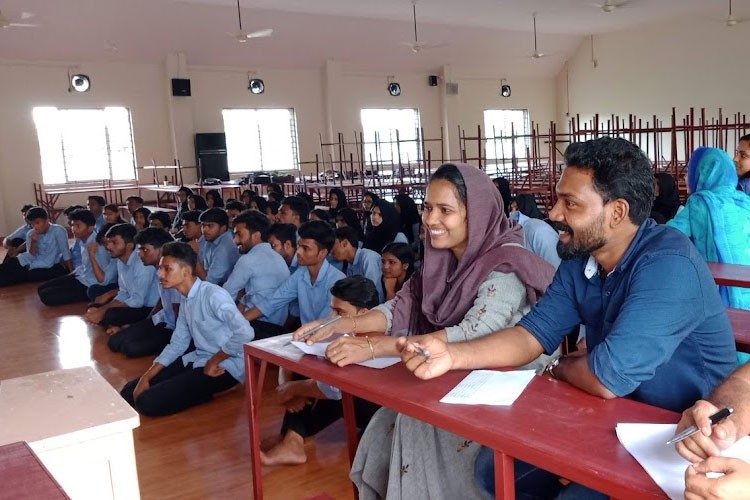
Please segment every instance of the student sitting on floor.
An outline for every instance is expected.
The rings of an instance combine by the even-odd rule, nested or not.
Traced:
[[[297,228],[293,224],[273,223],[270,228],[268,242],[274,250],[283,257],[291,273],[295,272],[299,266],[297,258]]]
[[[133,212],[133,218],[132,216],[133,224],[138,232],[144,229],[149,226],[149,216],[151,215],[151,211],[147,208],[143,207],[140,207]]]
[[[283,199],[280,206],[277,216],[279,222],[287,224],[293,224],[298,228],[305,222],[307,221],[310,208],[305,200],[295,196],[291,196]]]
[[[126,223],[126,221],[122,218],[120,214],[119,207],[115,204],[109,204],[104,206],[103,213],[105,219],[105,223],[113,225],[115,224]],[[96,232],[101,232],[100,230]]]
[[[233,240],[233,235],[228,229],[229,220],[226,212],[220,208],[211,208],[201,213],[200,218],[202,236],[199,240],[190,242],[191,247],[198,252],[199,260],[197,270],[197,276],[201,279],[221,286],[228,278],[239,258],[239,251]]]
[[[265,452],[261,451],[261,462],[265,465],[300,464],[306,462],[307,458],[304,448],[304,438],[313,436],[340,418],[342,414],[341,393],[336,388],[309,379],[286,382],[277,387],[277,400],[286,406],[281,432],[283,438],[280,443]],[[379,304],[379,297],[374,282],[362,276],[352,276],[336,282],[330,291],[332,296],[331,307],[335,314],[342,317],[354,317],[363,314]],[[354,404],[357,428],[364,429],[372,416],[379,407],[373,403],[354,397]]]
[[[332,250],[333,257],[338,261],[343,262],[346,276],[354,276],[359,275],[370,279],[376,286],[380,303],[384,302],[384,293],[381,282],[382,272],[382,268],[381,255],[374,251],[358,247],[359,242],[356,229],[351,227],[343,227],[335,230],[335,241]]]
[[[143,207],[144,201],[142,197],[138,196],[130,196],[126,198],[126,204],[129,214],[131,215],[130,224],[135,225],[134,215],[137,209]]]
[[[386,300],[392,300],[401,289],[407,280],[411,277],[415,270],[414,261],[414,253],[411,246],[405,243],[390,243],[383,248],[381,259],[382,275],[381,282]]]
[[[255,304],[272,295],[291,274],[283,258],[273,250],[267,241],[271,223],[264,214],[254,210],[245,210],[234,219],[234,242],[238,247],[241,255],[230,275],[223,287],[233,298],[237,298],[239,292],[244,291],[244,295],[239,301],[241,310],[252,308]],[[283,326],[287,320],[288,307],[281,307],[251,322],[257,339],[278,335],[288,331]]]
[[[91,211],[83,209],[72,212],[67,219],[72,222],[73,234],[80,243],[81,265],[77,266],[73,272],[45,282],[40,285],[37,291],[41,301],[48,306],[64,305],[79,302],[85,302],[89,301],[88,291],[89,287],[96,284],[105,285],[116,281],[117,275],[116,263],[111,258],[105,248],[96,245],[97,232],[95,230],[96,219]],[[100,268],[106,270],[102,282],[98,281],[91,262],[96,260]],[[89,252],[89,247],[95,244],[97,248],[96,252]]]
[[[106,234],[108,230],[116,224],[111,224],[107,223],[100,232],[95,233],[95,241],[87,245],[88,259],[93,274],[96,280],[87,290],[87,295],[91,304],[102,305],[112,300],[116,295],[118,290],[117,269],[117,259],[112,259],[106,247]]]
[[[101,196],[97,195],[92,195],[87,197],[87,209],[91,211],[95,218],[96,222],[95,227],[95,231],[99,232],[107,222],[102,211],[107,204],[105,198]]]
[[[147,317],[124,328],[110,327],[111,336],[108,341],[109,348],[114,352],[121,352],[128,357],[138,357],[158,354],[169,342],[176,323],[181,298],[179,293],[174,289],[164,289],[159,282],[158,288],[159,299]],[[166,229],[158,228],[147,228],[135,235],[134,241],[138,248],[138,254],[144,265],[158,269],[163,246],[175,240]]]
[[[15,257],[7,257],[0,267],[0,286],[8,286],[26,282],[46,281],[63,275],[73,270],[67,233],[66,229],[59,225],[50,223],[47,212],[43,207],[32,207],[27,213],[26,217],[28,222],[32,227],[25,236],[27,251]]]
[[[3,239],[3,247],[7,250],[6,257],[16,257],[26,249],[25,244],[25,239],[26,235],[32,228],[30,224],[26,221],[26,215],[29,209],[33,208],[33,205],[28,204],[21,207],[21,213],[25,223]]]
[[[74,269],[81,265],[81,241],[75,238],[73,244],[70,248],[72,267]],[[78,205],[71,205],[63,210],[63,214],[66,218],[68,227],[70,227],[70,231],[72,232],[72,225],[73,221],[69,218],[71,213],[77,210],[85,209],[85,207]]]
[[[236,308],[233,298],[222,287],[200,280],[195,274],[198,256],[187,243],[173,242],[162,246],[162,258],[159,269],[159,281],[164,289],[174,288],[183,296],[182,309],[190,312],[179,314],[171,340],[144,375],[127,383],[121,392],[124,399],[143,415],[152,416],[169,415],[209,401],[217,394],[227,390],[244,381],[243,344],[253,340],[254,334],[253,329]],[[192,340],[196,350],[183,355]]]
[[[335,237],[332,228],[322,221],[311,221],[303,224],[299,229],[300,238],[297,245],[298,268],[271,296],[256,302],[255,306],[244,312],[245,318],[251,321],[289,306],[296,299],[299,305],[299,317],[303,323],[327,317],[331,314],[330,297],[330,290],[336,281],[346,276],[329,264],[326,259],[333,245]]]
[[[199,241],[202,236],[200,220],[201,211],[195,210],[190,210],[182,213],[182,220],[181,241],[189,243],[195,240],[195,243],[191,243],[191,247],[197,252],[200,246]]]
[[[245,210],[245,206],[240,202],[236,200],[228,200],[225,205],[225,209],[228,215],[229,219],[229,227],[233,229],[233,221],[239,214]]]
[[[112,301],[100,307],[90,307],[87,311],[85,317],[90,322],[102,325],[106,328],[134,323],[145,318],[154,306],[158,298],[158,291],[156,273],[153,267],[145,266],[136,252],[134,238],[137,232],[131,224],[118,224],[109,229],[106,235],[107,240],[106,247],[111,257],[117,261],[119,291]]]
[[[163,211],[156,211],[151,213],[148,217],[148,227],[153,228],[159,228],[168,230],[171,226],[171,221],[168,214]]]

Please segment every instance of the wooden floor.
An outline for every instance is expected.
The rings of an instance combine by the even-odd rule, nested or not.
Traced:
[[[252,499],[248,429],[243,387],[209,403],[173,416],[156,418],[141,417],[141,424],[134,434],[140,490],[142,499]],[[35,285],[25,284],[0,290],[0,380],[58,369],[91,365],[118,391],[127,381],[140,375],[151,363],[151,358],[131,360],[109,351],[104,334],[99,327],[87,324],[79,315],[84,312],[85,304],[46,308],[37,298]],[[339,421],[306,443],[308,463],[297,466],[266,468],[264,472],[265,499],[302,499],[314,497],[348,499],[354,496],[348,477],[348,463],[343,423]],[[276,371],[269,373],[261,416],[263,437],[277,435],[283,409],[270,401],[276,378]]]

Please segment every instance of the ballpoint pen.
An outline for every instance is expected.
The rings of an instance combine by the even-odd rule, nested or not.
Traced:
[[[425,358],[425,362],[430,362],[430,355],[428,351],[419,346],[415,344],[411,344],[414,349],[415,349],[416,353],[424,358]]]
[[[665,444],[670,445],[681,441],[699,432],[700,430],[696,425],[692,425],[676,435]],[[711,426],[716,425],[733,413],[733,408],[729,407],[725,407],[709,417]]]
[[[342,319],[342,316],[337,316],[319,325],[304,333],[297,341],[304,341],[308,338],[313,334],[328,326],[329,326]]]

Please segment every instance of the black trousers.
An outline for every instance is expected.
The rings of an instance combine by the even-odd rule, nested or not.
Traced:
[[[234,387],[239,382],[227,372],[218,377],[211,377],[203,374],[203,367],[194,368],[192,362],[185,366],[180,358],[166,367],[150,381],[150,387],[140,395],[138,399],[134,400],[133,393],[140,379],[135,379],[127,383],[121,391],[121,395],[132,407],[145,416],[162,416],[174,414],[194,406],[205,403],[213,399],[214,395]]]
[[[258,340],[278,336],[289,332],[290,330],[283,326],[268,322],[256,319],[256,320],[249,321],[254,330],[254,340]]]
[[[10,286],[26,282],[35,282],[46,281],[69,273],[62,265],[56,264],[49,268],[30,269],[21,265],[17,257],[7,257],[0,266],[0,287]]]
[[[330,425],[343,416],[343,405],[341,400],[318,399],[307,405],[300,411],[295,413],[285,412],[281,431],[282,435],[291,430],[303,437],[313,436]],[[374,403],[355,397],[354,402],[355,418],[358,429],[363,430],[367,425],[374,414],[380,407]]]
[[[76,277],[75,273],[70,273],[42,283],[37,290],[39,297],[43,304],[50,306],[55,306],[88,301],[87,291],[87,287],[80,282]]]
[[[105,293],[112,290],[118,289],[119,286],[117,280],[116,282],[105,285],[95,284],[90,286],[87,291],[87,294],[89,301],[93,302],[96,298]]]
[[[153,324],[152,318],[148,317],[133,324],[110,336],[108,343],[109,348],[114,352],[120,352],[132,358],[159,354],[170,341],[173,330],[168,328],[165,323]]]
[[[138,322],[147,317],[153,307],[132,308],[128,307],[112,307],[106,311],[103,319],[100,324],[104,327],[130,325]]]

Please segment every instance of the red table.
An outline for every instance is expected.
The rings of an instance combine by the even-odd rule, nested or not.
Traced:
[[[0,446],[0,484],[3,488],[0,492],[0,498],[16,499],[20,500],[25,499],[70,499],[68,496],[25,442],[18,442]]]
[[[514,499],[513,459],[517,458],[615,497],[626,498],[665,498],[664,494],[641,467],[619,443],[615,433],[615,425],[620,422],[676,423],[679,418],[679,414],[625,399],[604,400],[585,393],[566,383],[537,376],[511,407],[472,406],[443,404],[438,401],[467,375],[467,371],[451,372],[435,380],[425,381],[417,379],[400,364],[381,370],[355,366],[339,368],[325,360],[310,356],[294,361],[262,349],[250,343],[245,345],[247,394],[255,500],[263,499],[257,400],[255,363],[264,360],[325,383],[338,387],[342,390],[350,459],[355,455],[357,441],[352,396],[357,396],[421,420],[480,443],[495,450],[497,499]]]
[[[727,312],[731,323],[737,348],[739,351],[750,352],[750,311],[731,308],[727,308]]]
[[[750,288],[750,266],[709,262],[708,266],[715,281],[718,285]]]

